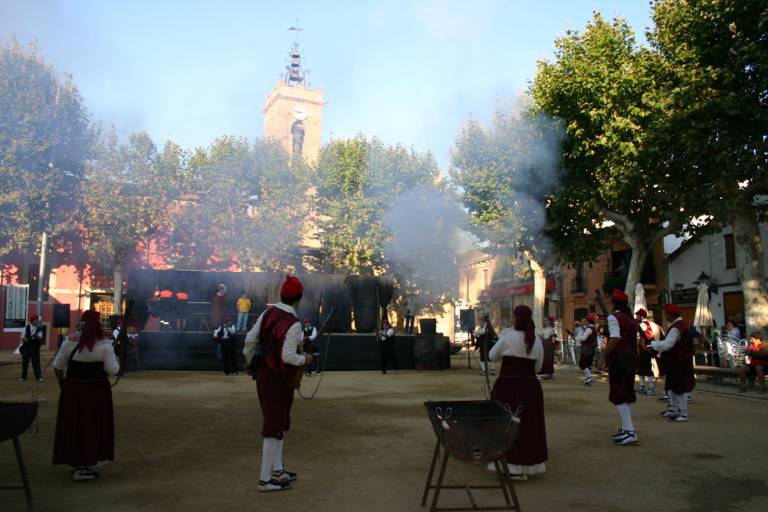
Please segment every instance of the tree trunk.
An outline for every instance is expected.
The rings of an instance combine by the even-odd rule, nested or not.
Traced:
[[[123,267],[119,266],[114,269],[113,273],[114,283],[114,294],[113,298],[114,314],[119,315],[121,314],[122,296],[122,283],[123,277],[122,268]]]
[[[533,257],[529,257],[529,262],[534,274],[534,290],[533,313],[533,319],[537,328],[541,328],[543,324],[544,310],[546,290],[546,275],[544,267]]]
[[[753,211],[740,209],[735,212],[733,223],[733,230],[735,246],[736,266],[742,286],[747,330],[745,336],[755,330],[765,329],[768,324],[768,292],[766,288],[765,273],[763,266],[764,258],[762,241],[758,223]]]
[[[631,250],[631,257],[628,272],[628,276],[624,291],[629,298],[630,309],[634,306],[636,285],[641,281],[642,273],[648,255],[652,249],[649,249],[647,244],[635,239],[636,240],[628,240]]]

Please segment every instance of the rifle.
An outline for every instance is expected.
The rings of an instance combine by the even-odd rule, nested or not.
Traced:
[[[299,389],[305,372],[306,365],[304,365],[295,367],[290,383],[294,389]],[[335,311],[335,307],[331,309],[329,314],[323,322],[318,330],[318,337],[322,335],[323,331],[327,326]],[[318,349],[312,344],[305,348],[303,341],[299,351],[301,353],[308,351],[306,350],[313,347],[315,351]],[[311,353],[314,357],[317,352],[312,352]]]
[[[135,301],[133,300],[127,300],[126,307],[122,319],[121,327],[119,331],[118,337],[115,343],[115,349],[118,355],[119,367],[116,379],[112,385],[113,389],[117,385],[124,373],[125,369],[127,338],[127,323],[131,316]]]

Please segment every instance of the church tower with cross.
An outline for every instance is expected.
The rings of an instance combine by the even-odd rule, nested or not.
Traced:
[[[322,113],[324,104],[322,88],[312,89],[308,86],[299,51],[298,34],[302,29],[295,26],[290,28],[296,35],[285,74],[267,97],[264,109],[264,139],[278,141],[291,156],[299,156],[307,162],[314,162],[317,158],[321,145]]]

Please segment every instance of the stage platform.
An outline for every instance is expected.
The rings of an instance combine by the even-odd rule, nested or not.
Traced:
[[[139,345],[139,357],[142,370],[221,370],[221,363],[217,357],[211,333],[203,331],[143,331],[140,336]],[[334,333],[322,337],[316,342],[327,361],[321,362],[328,371],[349,370],[380,370],[380,351],[373,334],[354,334]],[[442,369],[450,366],[449,345],[447,338],[435,334],[418,336],[397,334],[395,338],[395,356],[401,369]],[[238,333],[237,338],[241,348],[244,342],[245,333]],[[241,369],[244,362],[240,354],[238,364]]]

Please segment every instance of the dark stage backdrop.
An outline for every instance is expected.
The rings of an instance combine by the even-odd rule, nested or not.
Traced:
[[[174,292],[184,291],[188,293],[190,303],[187,307],[190,312],[209,313],[214,295],[219,284],[223,283],[228,287],[225,299],[225,314],[236,318],[236,301],[244,291],[252,302],[251,313],[261,313],[269,303],[279,302],[279,291],[286,274],[253,272],[211,272],[207,271],[131,269],[128,276],[127,297],[135,301],[134,320],[140,325],[144,325],[148,316],[147,299],[153,297],[156,288],[170,290]],[[304,295],[298,310],[299,319],[310,318],[314,326],[319,326],[321,315],[324,319],[331,309],[335,307],[335,313],[329,323],[328,331],[342,333],[351,332],[353,316],[356,332],[373,332],[377,331],[378,307],[386,308],[392,299],[393,291],[392,279],[385,277],[355,276],[314,273],[299,275],[304,285]],[[191,324],[188,329],[196,329],[197,325]]]

